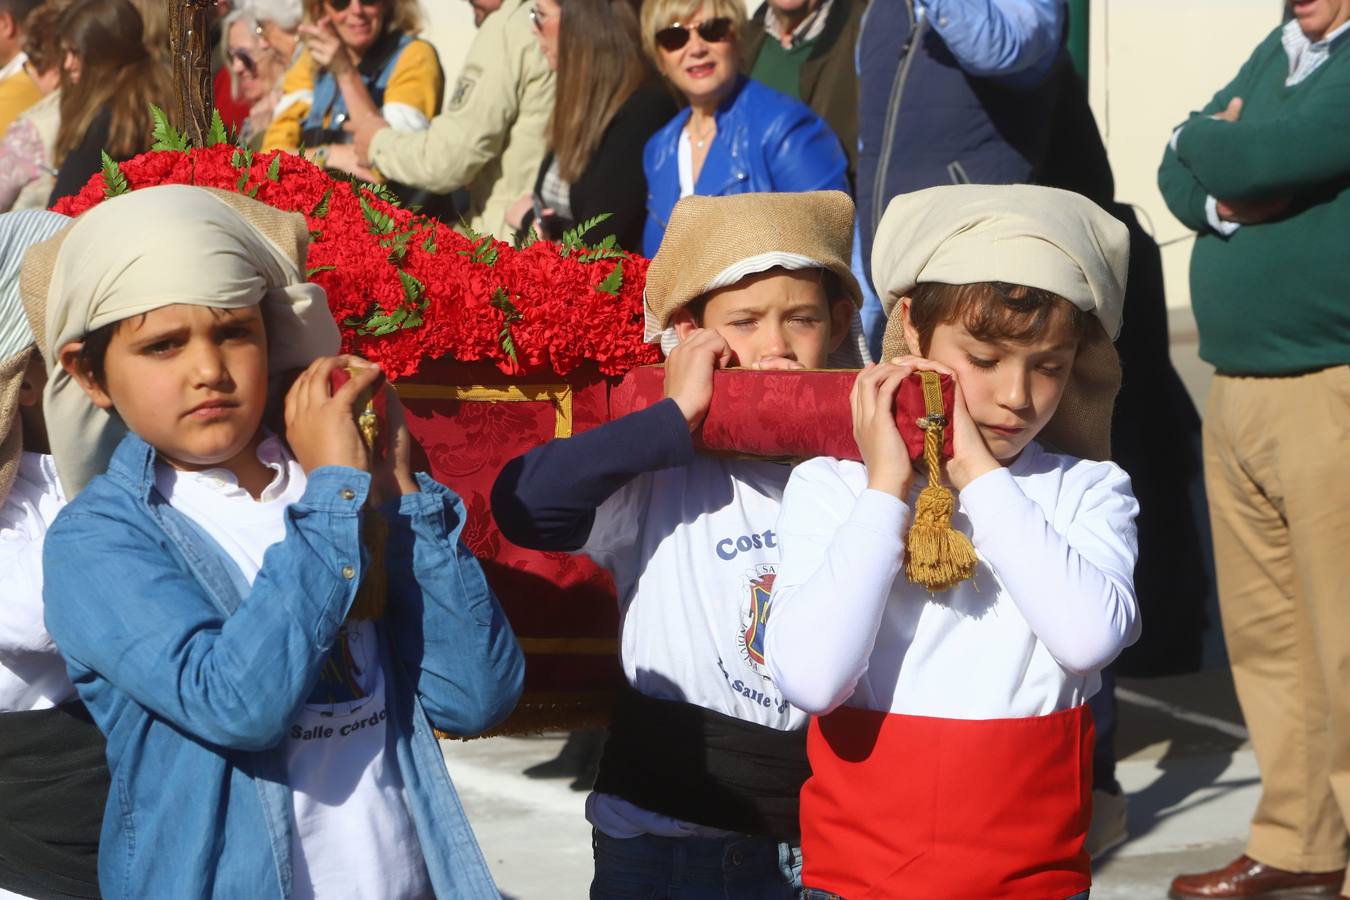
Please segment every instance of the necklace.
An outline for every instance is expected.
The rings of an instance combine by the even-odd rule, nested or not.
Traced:
[[[700,150],[704,148],[706,143],[714,133],[716,128],[716,121],[712,121],[702,134],[696,133],[693,128],[691,119],[690,123],[685,127],[696,148]]]

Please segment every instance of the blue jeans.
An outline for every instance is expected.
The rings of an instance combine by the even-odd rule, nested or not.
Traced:
[[[593,829],[595,874],[590,893],[591,900],[795,900],[800,896],[801,848],[765,837],[737,836],[725,838],[676,838],[645,835],[627,839],[614,838]]]

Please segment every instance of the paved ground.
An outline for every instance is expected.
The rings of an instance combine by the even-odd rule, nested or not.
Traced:
[[[1226,669],[1220,668],[1196,675],[1120,683],[1119,776],[1129,798],[1129,840],[1096,864],[1093,900],[1153,900],[1164,897],[1173,874],[1217,867],[1241,852],[1248,822],[1259,792],[1257,772]],[[444,744],[446,758],[498,883],[508,897],[529,900],[585,898],[591,870],[589,829],[584,819],[584,793],[571,790],[568,779],[530,780],[521,774],[526,768],[554,757],[564,742],[562,734]],[[1200,406],[1211,374],[1196,357],[1192,327],[1182,315],[1173,324],[1172,359]]]

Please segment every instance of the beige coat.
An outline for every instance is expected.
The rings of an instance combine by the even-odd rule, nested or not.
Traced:
[[[546,145],[546,131],[554,100],[554,76],[537,45],[525,0],[505,0],[500,9],[487,17],[471,45],[463,69],[451,93],[445,112],[432,119],[428,130],[399,133],[387,128],[374,135],[370,149],[371,161],[387,179],[442,193],[468,186],[470,194],[469,224],[474,230],[509,240],[514,231],[505,222],[506,209],[518,198],[532,191]]]

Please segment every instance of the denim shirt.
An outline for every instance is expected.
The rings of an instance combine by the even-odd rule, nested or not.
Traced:
[[[805,104],[743,76],[715,112],[716,132],[694,187],[694,195],[725,196],[750,192],[849,191],[847,160],[838,139],[826,123]],[[644,226],[643,253],[650,258],[657,253],[674,205],[681,198],[678,168],[679,138],[692,113],[687,107],[650,138],[644,148],[643,163],[648,186],[648,215]]]
[[[100,840],[100,887],[105,898],[289,898],[291,894],[291,793],[285,779],[284,736],[308,695],[352,601],[368,560],[360,540],[360,511],[368,492],[370,475],[344,466],[315,468],[300,502],[287,508],[286,539],[268,549],[252,590],[226,553],[154,489],[155,450],[132,433],[120,443],[106,474],[95,479],[57,518],[47,535],[44,551],[46,621],[82,699],[105,735],[112,783]],[[438,898],[499,897],[445,767],[432,725],[457,734],[478,734],[506,717],[521,693],[524,661],[514,636],[475,559],[458,541],[466,513],[458,496],[421,474],[421,491],[386,506],[389,610],[379,624],[392,742],[430,879]]]

